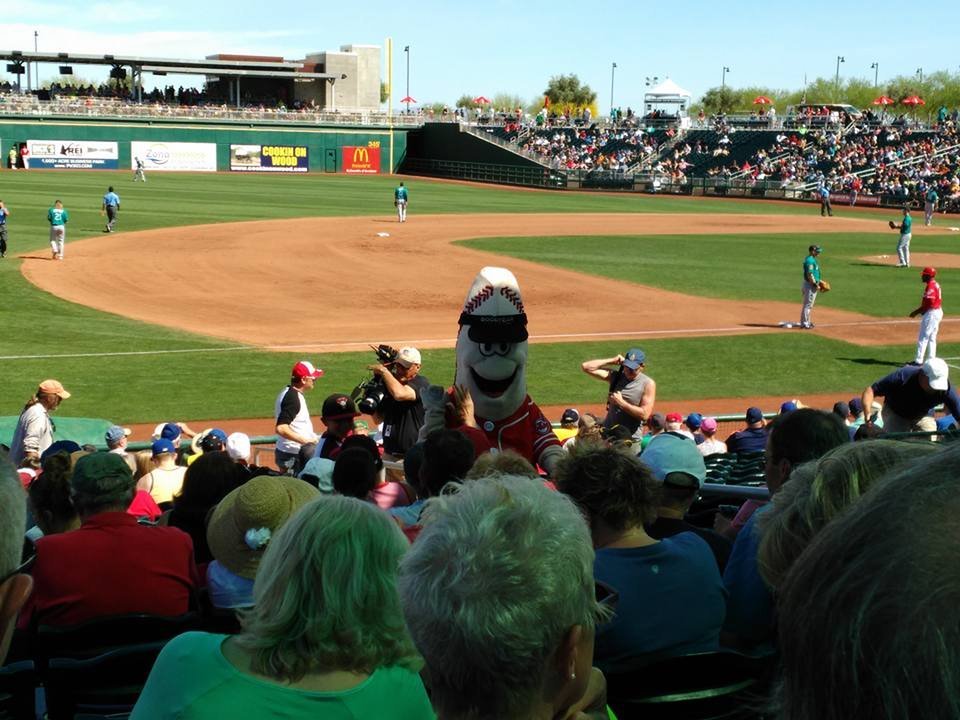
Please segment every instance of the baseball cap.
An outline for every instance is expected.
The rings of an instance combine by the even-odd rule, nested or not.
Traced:
[[[926,276],[935,277],[937,273],[936,269],[932,267],[924,267],[921,273],[921,277]]]
[[[411,347],[404,347],[399,350],[397,358],[397,362],[405,367],[409,367],[414,364],[421,365],[421,355],[418,349]]]
[[[226,450],[230,458],[234,460],[248,460],[251,452],[251,445],[249,436],[244,433],[238,432],[234,432],[228,436],[226,444]]]
[[[793,411],[797,409],[796,403],[792,401],[786,401],[780,405],[780,414],[785,414]]]
[[[152,457],[156,457],[163,454],[175,454],[176,450],[173,444],[169,439],[162,438],[153,442],[151,447],[152,453]]]
[[[323,402],[322,409],[321,419],[325,420],[335,420],[353,418],[359,416],[355,403],[348,395],[341,393],[335,393],[327,397]]]
[[[131,430],[117,425],[112,425],[106,430],[104,438],[107,443],[115,443],[128,436],[131,434]]]
[[[746,412],[745,419],[748,424],[752,424],[760,422],[763,420],[763,413],[759,408],[755,407],[750,407]]]
[[[855,415],[860,415],[863,411],[862,399],[854,397],[848,401],[848,405],[851,413]]]
[[[323,494],[333,494],[334,490],[332,480],[333,470],[335,466],[335,461],[325,458],[314,457],[309,460],[301,471],[297,477],[313,486],[315,478],[316,482],[315,487]]]
[[[170,440],[171,442],[175,442],[181,437],[181,429],[176,423],[167,423],[162,426],[159,434],[159,438]]]
[[[695,412],[689,414],[686,419],[685,423],[691,430],[695,430],[699,429],[702,425],[703,418],[701,414]]]
[[[66,452],[70,454],[82,450],[81,446],[73,440],[60,440],[51,444],[41,455],[41,463],[49,457],[60,452]]]
[[[682,423],[683,419],[682,414],[673,412],[675,413],[668,413],[665,418],[667,423]]]
[[[822,253],[822,246],[818,245],[812,245],[808,247],[808,252],[812,253],[816,252],[818,253]]]
[[[40,383],[38,387],[38,392],[60,396],[61,399],[68,399],[71,395],[58,380],[48,379]]]
[[[657,480],[669,485],[702,487],[706,477],[706,469],[703,457],[692,440],[677,433],[667,432],[653,437],[640,456],[640,460],[650,468]]]
[[[949,385],[948,378],[949,371],[947,364],[943,359],[937,358],[931,358],[925,362],[922,368],[928,379],[931,388],[935,390],[942,391],[947,390]]]
[[[641,349],[635,348],[630,348],[625,354],[622,366],[632,370],[637,370],[645,362],[645,354]]]
[[[716,419],[712,417],[708,417],[703,419],[700,427],[702,431],[709,432],[714,432],[718,429],[718,424]]]
[[[578,410],[574,408],[568,408],[563,411],[561,418],[561,424],[568,424],[579,423],[580,419],[580,414]]]
[[[299,378],[320,378],[323,374],[323,370],[315,367],[308,361],[301,361],[295,364],[291,372],[292,377]]]
[[[104,452],[97,452],[78,458],[71,479],[71,487],[74,493],[95,497],[109,497],[121,490],[132,490],[135,484],[132,472],[126,461],[119,454]]]
[[[833,406],[833,413],[839,416],[841,419],[846,420],[850,413],[850,407],[848,403],[844,401],[837,401]]]

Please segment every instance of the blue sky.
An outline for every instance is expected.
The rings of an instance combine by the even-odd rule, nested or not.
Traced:
[[[960,71],[954,36],[960,24],[960,2],[909,11],[903,2],[809,2],[797,4],[689,0],[685,3],[602,0],[586,3],[492,0],[476,3],[443,2],[439,0],[334,2],[182,0],[150,1],[4,0],[0,50],[32,50],[37,30],[40,51],[198,58],[217,52],[248,53],[300,58],[309,52],[336,49],[343,44],[384,44],[387,36],[394,38],[394,104],[405,94],[405,45],[411,46],[411,93],[418,101],[452,102],[462,94],[493,96],[500,91],[519,95],[528,101],[541,93],[551,75],[575,73],[596,91],[601,110],[610,106],[611,64],[617,62],[613,95],[617,105],[640,107],[646,77],[670,77],[696,97],[720,83],[722,66],[729,66],[728,85],[801,88],[805,77],[834,77],[838,54],[845,57],[840,76],[872,78],[871,62],[880,64],[880,79],[915,73],[916,69]],[[196,84],[198,78],[157,78],[161,83]],[[56,73],[55,66],[41,67],[41,80]],[[77,72],[93,78],[92,69]]]

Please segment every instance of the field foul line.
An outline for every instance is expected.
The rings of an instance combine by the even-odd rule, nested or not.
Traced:
[[[226,347],[87,353],[14,355],[0,356],[0,361],[61,359],[68,358],[89,358],[235,352],[263,350],[276,351],[309,350],[313,348],[366,349],[380,341],[323,342],[306,342],[293,344],[258,346],[243,345]],[[743,326],[665,330],[645,330],[605,332],[531,335],[530,340],[553,340],[616,337],[630,337],[720,333],[745,331]],[[914,324],[915,320],[888,319],[884,320],[822,324],[818,323],[817,328],[897,325],[902,324]],[[435,345],[441,343],[454,343],[455,337],[437,339],[421,339],[403,340],[403,344],[418,345]],[[780,327],[771,326],[754,330],[782,330]],[[948,357],[945,361],[960,360],[960,357]],[[943,322],[960,321],[956,319]]]

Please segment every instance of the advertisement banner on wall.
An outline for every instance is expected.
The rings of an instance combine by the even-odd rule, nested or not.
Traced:
[[[131,169],[135,169],[137,157],[143,161],[146,171],[182,171],[213,172],[217,170],[216,143],[154,142],[132,141],[131,146]]]
[[[266,145],[230,145],[230,170],[241,172],[288,172],[305,173],[309,170],[308,148],[304,146]]]
[[[109,141],[31,140],[27,140],[30,166],[34,168],[75,169],[119,169],[118,143]]]
[[[380,174],[380,147],[354,146],[342,146],[342,166],[346,174]]]

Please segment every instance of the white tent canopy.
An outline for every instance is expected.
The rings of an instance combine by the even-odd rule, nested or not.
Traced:
[[[650,114],[657,111],[667,116],[684,117],[687,113],[692,97],[690,92],[682,88],[669,78],[644,93],[645,114]]]

